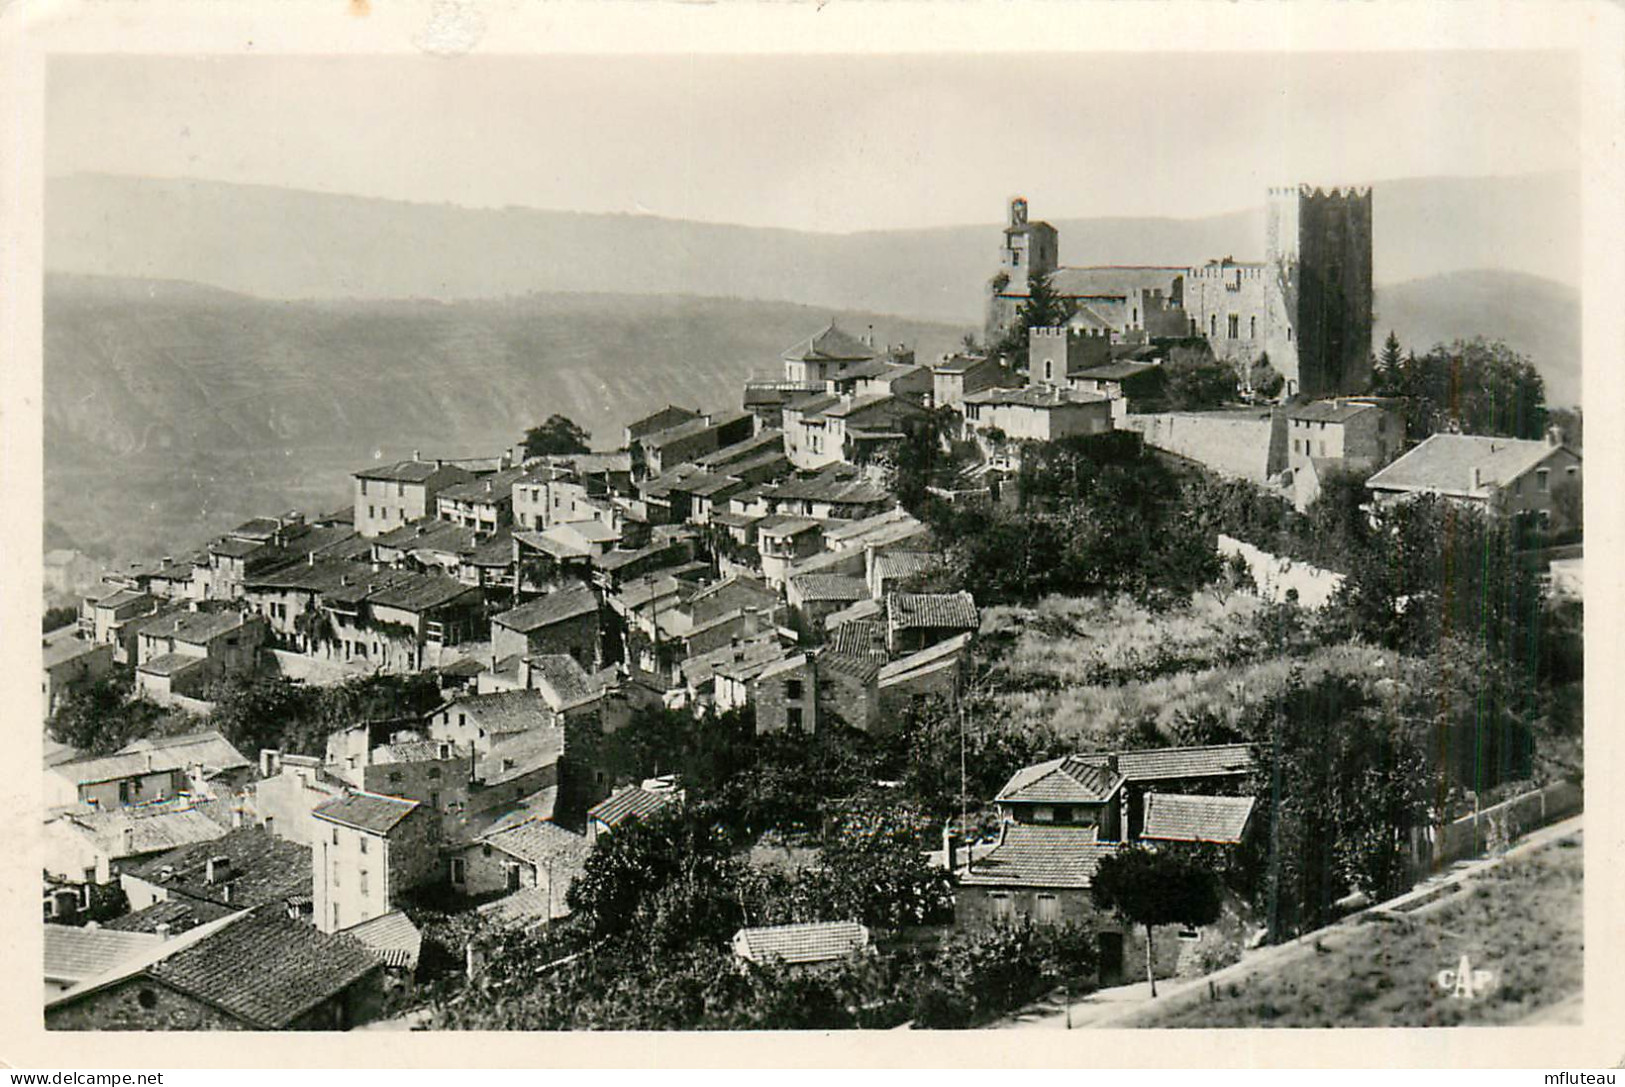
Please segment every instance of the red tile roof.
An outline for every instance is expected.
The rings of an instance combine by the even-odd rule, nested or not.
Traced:
[[[987,855],[960,872],[959,881],[968,885],[1055,888],[1088,888],[1100,860],[1120,847],[1117,842],[1098,842],[1096,827],[1030,825],[1006,824],[1001,842]]]
[[[679,800],[675,792],[656,793],[637,786],[629,786],[618,791],[589,810],[587,814],[589,819],[595,820],[609,827],[616,827],[627,821],[644,818],[667,807]]]
[[[1252,747],[1246,743],[1192,747],[1152,749],[1117,753],[1118,771],[1129,781],[1149,781],[1245,774],[1254,766]]]
[[[889,593],[887,599],[888,616],[891,629],[938,628],[977,629],[981,623],[974,596],[968,590],[955,593]]]
[[[311,812],[317,818],[377,834],[387,834],[419,806],[419,802],[363,792],[355,792],[326,801]]]
[[[395,910],[342,930],[340,934],[353,938],[374,952],[387,966],[415,970],[421,954],[422,934],[403,911]]]
[[[1148,839],[1193,842],[1239,843],[1255,803],[1254,798],[1151,793],[1144,798],[1144,821],[1141,836]]]
[[[1093,804],[1107,802],[1121,784],[1121,779],[1106,766],[1104,761],[1071,755],[1018,770],[995,798],[996,803]]]
[[[789,965],[824,962],[851,956],[869,946],[869,932],[862,924],[850,921],[806,923],[756,928],[742,928],[734,935],[733,946],[736,955],[756,963],[780,962]]]
[[[589,614],[597,610],[597,598],[590,588],[575,587],[559,590],[496,616],[493,622],[513,630],[526,633]]]
[[[382,967],[380,958],[358,941],[345,935],[327,934],[269,909],[251,913],[146,968],[145,972],[173,988],[222,1009],[237,1018],[260,1029],[280,1029],[288,1026],[300,1016]]]

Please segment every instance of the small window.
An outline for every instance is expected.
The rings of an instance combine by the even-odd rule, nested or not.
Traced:
[[[367,836],[358,836],[358,845],[360,854],[365,855],[368,853],[369,847]]]
[[[1549,489],[1549,481],[1550,473],[1548,469],[1543,468],[1536,470],[1536,488],[1538,492],[1547,492]]]
[[[450,859],[450,874],[452,882],[460,884],[466,881],[465,863],[464,859],[455,857]]]
[[[340,917],[340,905],[335,902],[332,906],[332,926],[334,930],[338,930],[341,926]]]
[[[359,887],[360,893],[364,896],[369,894],[369,884],[368,873],[366,869],[359,870]]]
[[[1201,938],[1201,934],[1199,930],[1191,928],[1182,928],[1178,933],[1178,939],[1187,942],[1198,942]]]
[[[388,779],[391,784],[399,784],[403,781],[403,776],[401,772],[389,772]]]
[[[786,682],[786,697],[790,700],[801,700],[803,697],[803,682],[799,680],[790,680]]]
[[[1060,920],[1059,901],[1056,895],[1052,894],[1041,893],[1036,896],[1036,923],[1043,925],[1054,925]]]
[[[1058,806],[1054,808],[1054,821],[1058,823],[1068,823],[1072,821],[1073,817],[1072,809],[1068,806]]]
[[[1210,315],[1210,336],[1217,337],[1217,315]]]
[[[332,845],[336,847],[339,843],[339,830],[335,827],[332,831]]]
[[[1249,316],[1249,337],[1253,339],[1257,339],[1257,320],[1256,316]]]
[[[441,778],[441,769],[438,767],[432,767],[428,770],[427,777],[432,780],[437,780]]]
[[[150,1010],[156,1008],[158,1001],[157,993],[153,989],[147,988],[142,988],[139,992],[137,998],[138,1003],[143,1009]]]
[[[1230,314],[1227,321],[1228,329],[1228,336],[1231,340],[1239,338],[1239,315]]]
[[[799,707],[790,707],[787,712],[787,724],[789,728],[794,731],[801,731],[803,727],[803,710]]]

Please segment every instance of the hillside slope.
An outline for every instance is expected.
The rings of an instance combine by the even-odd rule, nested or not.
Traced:
[[[522,208],[472,209],[207,181],[77,175],[49,179],[46,204],[46,263],[50,271],[198,282],[266,298],[477,298],[545,292],[669,293],[791,301],[811,305],[974,323],[981,320],[983,286],[997,267],[1001,208],[989,208],[987,223],[936,229],[833,235],[670,220],[649,216],[590,215]],[[1505,268],[1573,285],[1578,283],[1579,201],[1576,177],[1555,173],[1503,178],[1430,178],[1384,182],[1375,188],[1375,274],[1381,284],[1476,268]],[[1055,209],[1033,208],[1060,229],[1062,263],[1196,263],[1226,255],[1255,260],[1264,255],[1262,206],[1210,218],[1057,218]]]
[[[779,369],[779,352],[829,321],[829,311],[781,303],[622,295],[541,295],[482,301],[277,302],[181,283],[52,276],[47,283],[45,310],[46,515],[88,545],[105,544],[121,554],[182,546],[254,513],[289,505],[332,505],[345,499],[349,471],[378,456],[493,454],[554,411],[573,417],[605,444],[617,444],[621,427],[641,412],[669,403],[716,409],[738,407],[744,377]],[[967,329],[843,312],[842,325],[856,332],[873,322],[878,339],[917,345],[927,358],[950,348]]]
[[[1377,288],[1375,342],[1378,346],[1392,329],[1403,345],[1420,353],[1437,343],[1480,336],[1504,340],[1513,348],[1530,359],[1545,379],[1547,403],[1557,406],[1578,405],[1581,401],[1582,337],[1580,296],[1574,289],[1546,279],[1495,270],[1475,270],[1425,278]]]

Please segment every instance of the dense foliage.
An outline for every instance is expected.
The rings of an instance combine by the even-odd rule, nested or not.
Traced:
[[[312,686],[282,677],[231,677],[215,683],[205,694],[216,705],[208,721],[241,751],[249,754],[268,748],[299,754],[322,754],[328,733],[362,722],[423,715],[440,703],[438,674],[431,671],[406,675],[381,674],[356,678],[333,686]]]
[[[1541,438],[1547,425],[1544,381],[1531,362],[1501,342],[1477,339],[1436,346],[1420,358],[1412,353],[1396,358],[1398,345],[1391,335],[1373,371],[1373,392],[1379,395],[1405,398],[1408,439],[1416,442],[1436,432],[1457,428],[1461,432],[1524,438]]]
[[[523,441],[525,456],[530,457],[586,453],[590,451],[590,434],[568,417],[555,413],[543,423],[526,430]]]
[[[167,710],[134,695],[132,672],[119,670],[68,688],[47,724],[47,733],[57,742],[65,744],[87,755],[108,755],[134,740],[150,736],[184,733],[194,726],[195,720],[185,712]]]
[[[1146,933],[1146,968],[1153,997],[1156,993],[1151,951],[1154,927],[1173,924],[1195,927],[1208,926],[1218,919],[1222,908],[1222,889],[1216,873],[1195,857],[1178,851],[1159,851],[1136,846],[1123,849],[1102,858],[1093,876],[1090,891],[1094,903],[1100,910],[1115,912],[1125,923],[1144,926]]]

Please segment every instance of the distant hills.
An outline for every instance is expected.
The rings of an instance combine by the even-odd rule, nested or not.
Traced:
[[[215,182],[77,174],[48,180],[45,261],[52,272],[186,280],[266,298],[459,299],[558,292],[669,293],[768,300],[971,324],[982,320],[982,287],[996,268],[1003,208],[989,207],[987,223],[946,228],[831,235],[671,220],[648,216],[580,214],[521,208],[473,209]],[[1384,182],[1375,187],[1375,275],[1381,285],[1472,269],[1505,269],[1579,286],[1580,202],[1576,175],[1552,173],[1502,178],[1433,178]],[[1062,263],[1195,263],[1218,257],[1263,257],[1263,192],[1258,207],[1216,217],[1059,219],[1035,206],[1060,229]]]
[[[786,303],[668,296],[543,294],[495,300],[286,302],[253,298],[195,284],[52,275],[47,280],[45,308],[46,514],[84,543],[136,554],[137,536],[164,549],[199,540],[253,514],[293,505],[329,508],[347,501],[350,472],[378,457],[492,455],[555,411],[576,419],[604,445],[618,445],[621,427],[640,413],[670,403],[709,409],[738,408],[743,380],[754,372],[776,373],[780,351],[826,324],[832,311]],[[939,355],[970,328],[844,311],[842,325]]]
[[[45,390],[47,515],[78,542],[122,555],[142,555],[200,540],[238,520],[282,506],[318,508],[346,501],[349,471],[375,455],[491,453],[555,410],[574,417],[608,445],[631,416],[669,402],[712,408],[737,406],[743,377],[777,368],[779,352],[836,315],[854,332],[873,324],[880,341],[909,343],[929,360],[980,326],[985,283],[995,264],[1000,224],[840,235],[525,209],[477,210],[219,183],[86,175],[49,180],[46,213]],[[1571,175],[1389,181],[1377,187],[1377,342],[1392,328],[1408,348],[1475,334],[1504,339],[1542,368],[1554,404],[1579,399],[1578,189]],[[1183,263],[1213,256],[1260,257],[1264,212],[1259,208],[1211,218],[1057,220],[1066,263]]]

